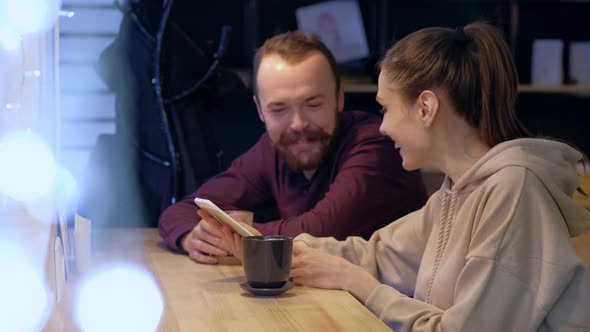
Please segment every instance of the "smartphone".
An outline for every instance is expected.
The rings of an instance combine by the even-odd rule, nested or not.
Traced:
[[[226,225],[235,231],[235,232],[243,237],[246,236],[253,236],[255,235],[222,210],[212,202],[210,200],[196,197],[194,201],[199,208],[203,209],[219,222],[224,225]]]

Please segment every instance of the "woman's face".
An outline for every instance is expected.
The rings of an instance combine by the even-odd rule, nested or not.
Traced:
[[[383,119],[380,129],[381,134],[389,136],[394,141],[396,148],[398,148],[403,161],[403,168],[407,170],[413,170],[425,166],[429,161],[431,155],[428,132],[420,116],[420,106],[417,100],[406,100],[402,95],[396,84],[391,82],[382,71],[378,80],[378,85],[377,102],[383,106]]]

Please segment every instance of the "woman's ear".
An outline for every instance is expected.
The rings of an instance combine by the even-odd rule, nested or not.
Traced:
[[[431,128],[433,122],[437,115],[439,110],[439,99],[435,92],[429,90],[425,90],[419,95],[418,99],[419,115],[420,119],[423,123],[425,129]]]

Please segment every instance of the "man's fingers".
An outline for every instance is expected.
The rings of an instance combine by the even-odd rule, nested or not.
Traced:
[[[241,244],[241,236],[237,234],[234,233],[234,251],[235,249],[234,255],[240,259],[241,260],[243,260]]]
[[[223,238],[211,232],[211,223],[204,219],[203,219],[200,224],[199,228],[194,231],[196,231],[195,238],[199,239],[210,244],[219,248],[225,249],[225,244]],[[220,230],[218,235],[222,235]]]
[[[210,256],[203,253],[197,250],[191,250],[189,253],[189,257],[193,260],[199,263],[210,264],[217,264],[217,257],[215,256]]]
[[[235,233],[228,227],[223,227],[222,229],[223,239],[227,249],[233,254],[237,257],[237,247],[234,238]]]
[[[210,243],[201,239],[193,239],[192,241],[192,245],[191,247],[201,252],[209,255],[220,256],[226,256],[228,251],[224,249],[226,248],[220,248],[219,246],[210,244]]]
[[[218,238],[221,238],[223,225],[220,224],[217,220],[210,218],[205,218],[201,220],[201,228],[207,231],[208,233],[209,234]]]
[[[202,218],[201,222],[205,228],[208,232],[219,237],[221,237],[221,233],[220,235],[222,225],[205,211],[204,210],[200,210],[196,213]]]

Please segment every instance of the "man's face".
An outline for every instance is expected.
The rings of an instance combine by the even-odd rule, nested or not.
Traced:
[[[312,53],[305,60],[297,64],[290,65],[279,56],[275,55],[266,56],[262,60],[259,67],[257,77],[257,94],[254,98],[260,118],[264,123],[272,142],[279,152],[286,160],[290,168],[295,171],[313,171],[317,168],[324,157],[337,127],[338,112],[343,110],[344,97],[342,89],[336,93],[335,81],[327,60],[321,53]]]

